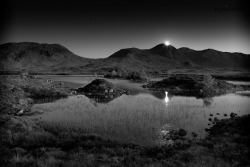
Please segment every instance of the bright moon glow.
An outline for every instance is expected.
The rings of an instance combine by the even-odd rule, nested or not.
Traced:
[[[168,41],[166,41],[164,42],[166,46],[170,45],[170,42]]]
[[[165,92],[166,95],[164,100],[165,100],[167,106],[168,104],[169,99],[167,95],[168,95],[168,92]]]

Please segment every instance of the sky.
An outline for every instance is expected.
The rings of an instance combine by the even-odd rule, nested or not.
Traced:
[[[210,48],[222,51],[233,52],[240,52],[250,54],[250,24],[247,15],[247,6],[244,0],[191,0],[187,1],[175,0],[166,0],[134,1],[126,0],[81,1],[71,0],[66,2],[57,0],[40,0],[36,1],[26,0],[19,1],[10,0],[4,4],[4,8],[1,11],[0,43],[15,42],[57,43],[64,46],[77,55],[90,58],[104,58],[109,56],[120,49],[134,47],[142,49],[148,49],[166,41],[170,41],[170,44],[177,48],[184,47],[188,47],[192,49],[199,50]]]

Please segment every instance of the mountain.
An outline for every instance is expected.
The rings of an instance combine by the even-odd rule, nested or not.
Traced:
[[[109,58],[104,59],[101,66],[109,67],[114,66],[121,68],[121,69],[132,70],[144,69],[149,70],[165,70],[173,68],[194,67],[196,66],[188,57],[176,49],[175,47],[171,46],[167,46],[163,44],[160,44],[150,49],[146,49],[142,50],[143,49],[132,48],[122,49],[108,57]]]
[[[198,65],[203,67],[214,68],[214,67],[219,68],[250,68],[250,55],[240,53],[236,53],[222,52],[216,50],[210,49],[209,49],[198,51],[183,47],[178,49],[181,53],[185,54],[192,62]]]
[[[17,71],[23,69],[27,69],[31,71],[42,72],[64,72],[68,70],[71,71],[78,71],[79,67],[83,67],[96,61],[96,60],[81,57],[76,55],[63,46],[58,44],[42,44],[27,42],[23,42],[19,43],[8,43],[0,45],[0,61],[2,70]]]
[[[8,43],[0,45],[0,71],[19,71],[23,69],[27,69],[30,71],[42,73],[60,73],[79,74],[108,71],[112,69],[117,68],[124,70],[137,70],[158,71],[163,71],[171,69],[182,69],[223,68],[250,68],[250,55],[239,53],[234,53],[222,52],[211,49],[209,49],[198,51],[187,48],[182,48],[176,49],[174,46],[161,44],[149,49],[144,49],[132,48],[122,49],[118,51],[106,58],[100,59],[91,59],[78,56],[73,53],[63,46],[58,44],[43,44],[28,42],[23,42],[19,43]]]

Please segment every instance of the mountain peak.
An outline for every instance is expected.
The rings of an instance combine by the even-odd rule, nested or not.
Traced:
[[[140,49],[136,48],[133,47],[133,48],[120,49],[120,50],[114,53],[110,56],[107,58],[122,58],[126,57],[129,53],[136,53],[140,52]]]
[[[167,55],[173,52],[176,52],[177,50],[174,46],[170,45],[166,45],[162,43],[160,44],[159,44],[154,47],[148,50],[151,52],[151,53],[160,55],[164,55],[168,54]]]
[[[162,44],[159,44],[149,50],[169,50],[176,49],[174,46],[170,45],[165,45],[164,43],[160,43]]]

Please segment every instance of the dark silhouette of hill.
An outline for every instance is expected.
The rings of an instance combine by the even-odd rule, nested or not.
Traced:
[[[102,59],[93,59],[81,57],[76,55],[63,46],[56,44],[43,44],[28,42],[23,42],[19,43],[8,43],[0,45],[0,71],[19,71],[23,69],[27,69],[34,72],[49,73],[67,73],[76,74],[92,72],[104,72],[116,68],[124,70],[140,70],[144,69],[150,71],[162,71],[170,69],[182,69],[223,68],[250,68],[250,55],[239,53],[234,53],[222,52],[210,49],[198,51],[187,48],[181,48],[177,49],[173,46],[169,45],[160,44],[150,49],[141,49],[133,48],[121,49],[110,56]]]
[[[186,55],[191,61],[200,66],[214,68],[212,67],[223,68],[249,68],[250,66],[250,56],[249,54],[237,53],[222,52],[215,50],[211,49],[207,49],[199,51],[194,50],[187,48],[179,48],[178,50],[182,53]]]
[[[27,69],[31,71],[44,72],[65,72],[70,71],[68,72],[76,71],[80,68],[92,63],[92,61],[97,61],[95,60],[81,57],[76,55],[63,46],[58,44],[41,44],[29,42],[22,42],[20,43],[8,43],[0,45],[0,60],[2,69],[9,70],[14,70]]]
[[[122,69],[133,70],[143,69],[160,70],[165,70],[173,68],[180,68],[195,67],[196,65],[192,63],[192,61],[186,56],[182,53],[178,51],[175,47],[171,46],[167,46],[163,44],[160,44],[150,49],[143,49],[132,48],[122,49],[115,53],[110,56],[103,61],[103,66],[109,67],[110,66],[114,66],[118,67]]]

